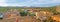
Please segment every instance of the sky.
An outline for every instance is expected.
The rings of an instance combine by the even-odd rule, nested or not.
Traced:
[[[60,0],[0,0],[0,6],[27,6],[31,7],[29,6],[38,7],[46,7],[53,6],[60,5]]]

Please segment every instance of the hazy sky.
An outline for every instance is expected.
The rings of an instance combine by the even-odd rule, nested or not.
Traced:
[[[51,6],[55,6],[60,4],[60,0],[0,0],[0,6],[34,6],[45,7]]]

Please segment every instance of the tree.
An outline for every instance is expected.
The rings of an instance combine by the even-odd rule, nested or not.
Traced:
[[[21,16],[27,16],[28,12],[24,10],[21,12],[20,11]]]

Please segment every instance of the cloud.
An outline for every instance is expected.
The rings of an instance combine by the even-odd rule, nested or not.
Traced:
[[[0,3],[0,6],[8,6],[8,5],[4,3]]]
[[[0,0],[0,6],[50,6],[48,5],[52,6],[52,4],[56,5],[58,3],[59,5],[60,1],[60,0]]]
[[[60,0],[51,0],[54,2],[59,2]]]
[[[0,2],[5,2],[5,0],[0,0]]]
[[[32,2],[33,6],[40,6],[44,7],[51,6],[55,6],[59,4],[60,4],[60,0],[38,0],[34,2]]]
[[[38,0],[34,2],[31,3],[36,4],[49,4],[56,3],[60,3],[60,0]]]
[[[7,1],[3,0],[0,0],[0,6],[8,6],[5,2]]]

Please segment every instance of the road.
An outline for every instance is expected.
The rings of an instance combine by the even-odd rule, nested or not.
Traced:
[[[32,19],[32,17],[18,17],[18,22],[39,22],[41,21],[34,19],[36,18]],[[4,19],[0,20],[0,22],[15,22],[16,20],[16,18],[12,18],[10,19]]]

